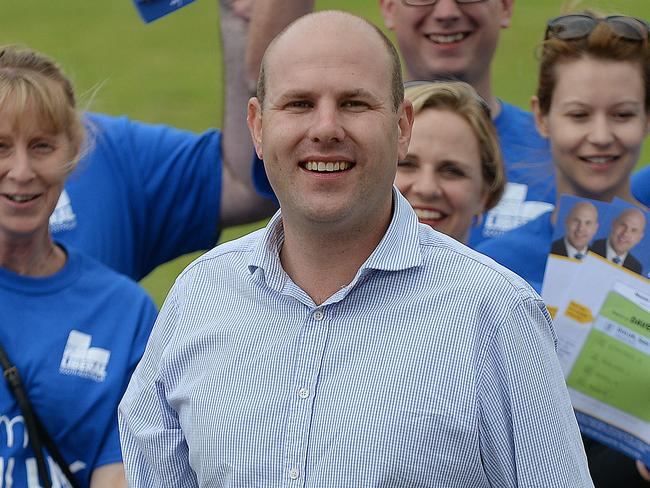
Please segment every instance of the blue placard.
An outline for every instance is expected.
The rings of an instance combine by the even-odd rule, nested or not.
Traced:
[[[147,23],[151,22],[161,17],[177,10],[185,6],[194,1],[195,0],[133,0],[134,4],[143,20]]]

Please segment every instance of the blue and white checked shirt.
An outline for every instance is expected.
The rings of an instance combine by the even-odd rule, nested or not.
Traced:
[[[420,223],[406,201],[396,191],[394,217],[383,239],[351,283],[318,307],[283,271],[278,256],[283,240],[283,227],[278,213],[263,230],[216,248],[194,262],[179,276],[160,314],[143,359],[134,375],[119,409],[124,460],[130,487],[479,487],[592,487],[582,445],[554,348],[554,334],[543,303],[520,278],[481,255]]]

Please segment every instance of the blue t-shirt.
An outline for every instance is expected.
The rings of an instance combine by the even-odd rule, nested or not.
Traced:
[[[650,207],[650,164],[637,172],[632,176],[631,185],[632,192],[637,200],[647,207]]]
[[[76,248],[135,280],[140,280],[157,266],[186,253],[214,246],[218,238],[218,219],[220,212],[221,178],[221,133],[215,129],[198,134],[161,125],[152,125],[135,122],[125,117],[114,117],[97,114],[86,114],[87,125],[94,141],[90,151],[67,180],[64,191],[50,220],[50,228],[55,239]]]
[[[92,472],[96,467],[122,461],[117,426],[117,407],[134,369],[142,354],[156,315],[156,307],[137,284],[68,247],[68,259],[63,269],[49,277],[24,277],[0,267],[0,310],[4,311],[0,327],[0,341],[18,370],[32,405],[64,457],[83,486],[88,486]],[[39,488],[36,478],[36,464],[19,407],[5,381],[0,381],[0,479],[13,479],[13,487]]]
[[[554,227],[551,222],[552,211],[549,211],[528,222],[522,226],[507,232],[500,236],[483,242],[475,249],[488,256],[517,274],[523,278],[540,294],[547,261],[551,248]]]
[[[503,197],[497,206],[485,214],[480,226],[472,228],[468,245],[475,247],[484,240],[501,234],[525,223],[554,208],[555,196],[555,176],[548,141],[540,136],[536,129],[532,114],[500,100],[501,112],[494,121],[498,134],[508,182]],[[274,198],[273,191],[266,176],[262,161],[257,158],[253,171],[253,180],[258,193],[268,198]]]
[[[475,247],[483,240],[500,235],[507,231],[519,226],[554,208],[555,196],[555,175],[548,141],[540,136],[536,129],[533,114],[500,100],[501,111],[494,121],[498,135],[506,172],[507,184],[503,197],[497,206],[485,214],[482,225],[472,229],[469,242],[471,247]]]

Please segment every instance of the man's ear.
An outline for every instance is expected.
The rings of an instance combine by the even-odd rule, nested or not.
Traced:
[[[263,159],[262,140],[262,107],[259,101],[256,97],[252,97],[248,102],[247,111],[247,123],[257,155],[261,159]]]
[[[395,22],[394,21],[395,0],[379,0],[380,7],[385,26],[389,29],[393,31]]]
[[[404,159],[408,153],[408,149],[410,141],[414,116],[414,111],[412,103],[408,100],[404,100],[398,110],[398,156],[399,160]]]
[[[538,97],[533,95],[531,98],[531,106],[534,116],[536,126],[538,131],[544,138],[548,138],[548,134],[547,117],[541,113],[541,110]]]
[[[501,28],[506,28],[510,26],[511,19],[513,14],[515,0],[500,0],[501,2],[502,11],[501,15],[500,24]]]

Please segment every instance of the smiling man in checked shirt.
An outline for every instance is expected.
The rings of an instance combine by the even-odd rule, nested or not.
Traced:
[[[543,303],[520,278],[460,244],[420,223],[408,204],[392,187],[398,159],[405,155],[410,136],[413,108],[403,100],[399,61],[392,45],[368,22],[343,12],[323,12],[300,18],[272,43],[265,56],[257,97],[249,101],[248,117],[253,139],[282,208],[263,230],[214,249],[190,265],[180,276],[165,303],[143,359],[134,374],[119,411],[126,472],[131,487],[359,487],[591,486],[581,442],[554,348],[554,335]]]

